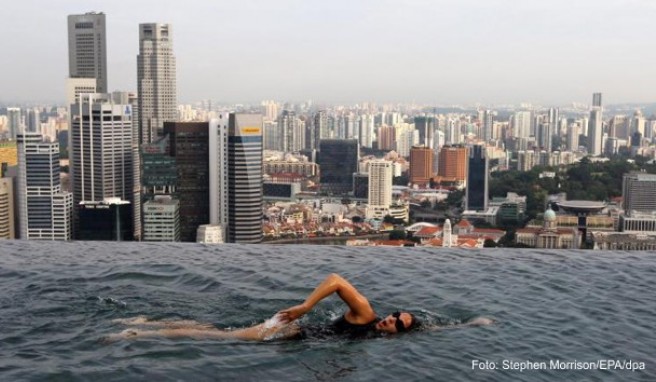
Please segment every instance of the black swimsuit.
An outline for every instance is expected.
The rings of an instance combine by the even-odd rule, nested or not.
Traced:
[[[379,317],[367,324],[353,324],[347,321],[344,316],[342,316],[327,326],[323,325],[303,325],[299,334],[299,337],[303,339],[324,339],[335,338],[335,336],[344,337],[351,339],[356,339],[376,337],[380,334],[375,327],[376,323],[380,321]]]

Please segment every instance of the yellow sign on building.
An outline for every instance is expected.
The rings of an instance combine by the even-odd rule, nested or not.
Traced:
[[[244,127],[242,128],[241,129],[241,135],[260,135],[261,133],[261,128],[259,127]]]

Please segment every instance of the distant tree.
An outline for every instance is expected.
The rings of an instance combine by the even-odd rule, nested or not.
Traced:
[[[405,240],[407,237],[406,231],[402,230],[394,230],[389,233],[389,239],[392,240]]]
[[[489,248],[497,247],[498,246],[496,242],[494,240],[490,239],[485,239],[484,243],[484,247]]]

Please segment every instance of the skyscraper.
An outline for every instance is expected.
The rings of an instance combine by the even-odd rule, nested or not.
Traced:
[[[259,243],[262,239],[262,208],[263,204],[262,181],[262,117],[258,114],[241,114],[231,113],[229,116],[227,152],[228,156],[227,186],[228,194],[228,214],[227,241],[231,243]]]
[[[196,242],[197,228],[201,225],[210,223],[210,183],[209,160],[209,122],[164,122],[164,134],[168,135],[170,140],[170,155],[174,158],[177,171],[177,183],[176,192],[180,202],[180,241]]]
[[[369,169],[368,204],[371,205],[388,207],[392,202],[392,194],[393,162],[382,160],[375,160],[370,162],[369,163]]]
[[[92,12],[80,15],[68,15],[69,78],[80,78],[95,79],[96,83],[97,92],[104,93],[108,92],[107,81],[107,63],[105,14]]]
[[[414,184],[424,185],[429,182],[430,179],[433,175],[433,157],[434,153],[433,150],[428,147],[422,146],[415,146],[410,149],[410,182]]]
[[[487,210],[488,202],[488,159],[486,153],[485,147],[480,145],[475,145],[469,149],[469,155],[467,163],[467,175],[466,198],[466,205],[464,209],[478,211]]]
[[[593,101],[592,106],[601,108],[602,106],[602,93],[593,93]]]
[[[602,127],[603,129],[602,115],[603,111],[602,98],[602,93],[593,93],[593,100],[590,112],[590,118],[588,124],[588,141],[587,143],[588,153],[594,156],[601,155],[603,150],[603,134]]]
[[[374,124],[374,116],[371,114],[364,114],[359,117],[359,137],[360,145],[363,147],[371,148],[373,144]]]
[[[318,155],[318,163],[320,167],[320,189],[323,194],[336,195],[346,194],[352,192],[353,184],[353,174],[358,172],[359,154],[358,142],[357,139],[328,139],[320,141],[320,151]]]
[[[419,144],[428,147],[433,148],[433,137],[436,126],[436,122],[434,117],[423,116],[419,116],[414,118],[415,129],[418,131],[419,137]]]
[[[465,182],[467,174],[466,170],[467,168],[467,147],[461,147],[445,146],[441,148],[439,155],[438,168],[438,175],[447,178],[455,178],[456,181]]]
[[[107,198],[118,198],[129,202],[133,211],[131,215],[133,219],[134,238],[139,240],[141,228],[141,210],[139,187],[135,187],[135,171],[136,150],[133,142],[132,105],[115,104],[109,94],[85,94],[80,97],[79,102],[71,107],[70,155],[71,181],[73,186],[74,206],[77,212],[80,202],[100,202]]]
[[[376,218],[383,219],[388,213],[389,207],[392,203],[393,162],[382,160],[369,161],[368,180],[367,218]]]
[[[513,118],[513,136],[520,138],[527,138],[531,135],[532,129],[532,117],[530,111],[520,111],[516,112]]]
[[[222,226],[226,242],[235,243],[259,243],[262,239],[262,208],[263,204],[262,183],[263,179],[262,160],[262,119],[261,115],[229,113],[231,114],[220,114],[218,118],[209,122],[210,194],[210,224]]]
[[[12,178],[4,178],[0,177],[0,239],[15,239],[14,220],[14,197],[13,182]]]
[[[139,112],[139,134],[141,143],[148,143],[154,141],[157,137],[161,136],[164,122],[172,122],[177,121],[176,61],[173,52],[172,28],[170,24],[147,23],[139,25],[139,54],[137,58],[137,83]]]
[[[588,133],[588,153],[594,156],[598,156],[602,154],[602,141],[603,137],[602,130],[602,109],[594,107],[590,112],[590,115]]]
[[[59,149],[58,143],[44,142],[42,136],[37,133],[26,132],[18,135],[19,168],[18,189],[20,238],[26,240],[70,240],[72,232],[72,218],[73,198],[70,193],[62,191],[60,182]]]
[[[314,135],[315,141],[313,149],[318,150],[319,148],[319,141],[322,139],[327,139],[331,138],[329,129],[328,128],[328,118],[327,114],[325,110],[321,110],[316,112],[314,116],[314,121],[313,126],[315,131]]]

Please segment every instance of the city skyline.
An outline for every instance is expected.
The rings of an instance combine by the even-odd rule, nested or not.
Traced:
[[[140,1],[128,7],[120,3],[68,1],[51,10],[36,0],[2,5],[6,13],[31,17],[9,17],[0,27],[0,34],[17,37],[0,42],[5,54],[0,60],[3,91],[0,102],[64,102],[67,61],[66,16],[94,11],[107,14],[108,90],[136,91],[136,58],[139,51],[139,23],[170,23],[175,30],[179,99],[184,103],[208,98],[223,102],[255,103],[263,99],[298,101],[309,99],[326,103],[385,102],[413,102],[431,104],[482,103],[491,104],[530,102],[548,105],[575,102],[589,103],[589,93],[604,92],[605,104],[654,101],[649,91],[656,83],[648,68],[656,53],[648,48],[654,33],[648,27],[656,12],[656,4],[643,0],[593,2],[589,1],[530,4],[499,0],[485,2],[367,1],[350,4],[340,1],[320,4],[289,0],[273,2],[186,2],[184,8],[172,2]]]

